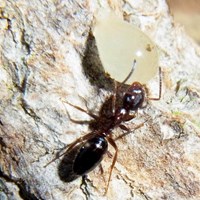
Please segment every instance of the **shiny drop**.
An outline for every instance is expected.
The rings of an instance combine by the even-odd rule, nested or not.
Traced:
[[[130,71],[133,64],[133,60],[136,59],[137,63],[136,67],[132,76],[128,81],[129,84],[136,80],[142,83],[146,83],[153,78],[158,70],[158,54],[156,46],[150,38],[136,27],[124,21],[115,15],[110,13],[102,17],[96,17],[96,20],[93,31],[95,37],[99,55],[105,71],[109,73],[111,77],[120,82],[122,82],[126,76]]]

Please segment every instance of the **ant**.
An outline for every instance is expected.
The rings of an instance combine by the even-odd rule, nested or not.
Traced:
[[[111,106],[110,112],[102,108],[99,113],[99,116],[94,115],[94,114],[83,109],[68,102],[66,103],[75,108],[81,111],[86,113],[90,116],[95,120],[93,124],[93,131],[78,139],[74,142],[70,144],[66,151],[58,157],[65,155],[58,168],[60,179],[66,182],[70,182],[76,179],[81,176],[84,177],[88,173],[94,169],[102,160],[104,155],[108,149],[108,142],[115,150],[115,152],[111,166],[107,185],[105,194],[107,192],[113,168],[117,159],[118,149],[116,144],[112,136],[112,130],[117,127],[120,127],[121,129],[126,131],[126,133],[121,135],[117,139],[125,136],[131,130],[121,123],[128,121],[132,119],[136,116],[138,109],[143,108],[144,102],[148,100],[160,100],[161,96],[161,89],[162,85],[161,76],[161,70],[159,67],[159,75],[160,79],[159,84],[159,96],[156,98],[148,98],[148,91],[145,85],[140,84],[139,82],[135,82],[123,93],[120,106],[116,107],[116,97],[124,83],[129,79],[133,72],[136,64],[136,60],[134,60],[132,69],[128,75],[122,83],[117,87],[115,86],[115,93],[110,96],[111,102]],[[51,163],[58,158],[56,158],[49,163]],[[140,124],[137,128],[141,127]]]

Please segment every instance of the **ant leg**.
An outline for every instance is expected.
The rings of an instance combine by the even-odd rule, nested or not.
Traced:
[[[126,125],[120,124],[119,127],[120,128],[125,131],[127,132],[131,130],[125,126]]]
[[[92,136],[93,138],[93,133],[88,133],[88,134],[84,136],[79,138],[69,145],[68,145],[65,147],[59,152],[57,154],[52,160],[45,165],[44,164],[44,168],[45,168],[50,164],[61,157],[66,154],[67,151],[69,151],[77,145],[78,145],[84,140],[86,140]],[[63,153],[60,152],[63,150],[66,149]]]
[[[111,137],[107,137],[108,142],[110,143],[115,150],[115,152],[112,163],[110,169],[110,171],[108,181],[106,188],[105,195],[107,193],[111,177],[112,173],[112,171],[116,162],[117,158],[118,150],[117,146],[115,142]]]
[[[53,159],[43,166],[45,168],[53,162],[58,159],[66,153],[66,150],[65,152],[59,155],[60,152],[56,153],[56,155]],[[66,146],[65,148],[67,148]],[[61,151],[62,151],[62,150],[61,149]]]
[[[84,120],[80,120],[72,119],[69,113],[67,112],[66,112],[68,116],[68,117],[70,120],[71,121],[74,123],[79,124],[90,124],[91,122],[92,121]]]
[[[126,122],[124,121],[129,121],[136,117],[136,115],[137,113],[130,115],[129,114],[126,116],[125,116],[123,121]],[[120,124],[119,127],[120,128],[125,131],[127,132],[124,134],[127,134],[132,131],[123,124]]]
[[[136,60],[134,60],[133,63],[131,70],[127,76],[124,80],[125,81],[121,82],[120,86],[126,83],[129,78],[130,78],[134,71],[135,70]]]
[[[87,175],[83,175],[82,178],[82,182],[80,186],[80,187],[83,191],[87,197],[87,198],[90,197],[90,193],[89,193],[87,185],[87,181],[90,182],[91,182],[87,177]]]
[[[62,149],[61,151],[55,154],[57,155],[50,161],[45,165],[44,166],[45,169],[47,166],[61,157],[66,154],[66,153],[69,149],[74,147],[76,144],[76,140],[75,142],[71,144],[68,148],[66,147],[69,146],[68,145]],[[68,149],[65,150],[64,153],[61,153],[62,150],[65,149],[66,148]]]
[[[129,121],[136,117],[137,112],[134,114],[129,115],[131,114],[129,114],[124,117],[123,121]]]
[[[125,121],[123,122],[129,121],[136,117],[136,115],[137,113],[130,115],[129,114],[126,116],[125,116],[123,121]],[[127,132],[131,130],[124,125],[125,124],[120,124],[119,127],[123,130],[127,131]]]
[[[159,96],[157,97],[147,97],[147,100],[153,100],[157,101],[161,99],[162,87],[162,76],[161,67],[159,67]]]
[[[112,158],[112,155],[110,151],[108,151],[106,152],[109,158]]]
[[[101,175],[102,175],[104,183],[106,183],[105,176],[103,175],[104,171],[102,166],[100,162],[100,164],[99,167]]]
[[[98,118],[99,117],[90,112],[85,110],[82,108],[78,106],[72,104],[66,101],[62,101],[73,107],[77,109],[77,110],[81,110],[80,111],[85,113],[89,115],[91,117],[97,120]]]
[[[104,173],[103,166],[102,168],[101,162],[99,166],[99,167],[101,175]]]
[[[92,113],[89,107],[88,108],[88,103],[86,99],[83,97],[79,95],[78,95],[84,102],[84,103],[86,107],[90,114],[91,113]]]
[[[127,129],[127,132],[124,133],[116,138],[115,141],[122,138],[123,137],[127,135],[132,132],[130,129]],[[136,126],[134,129],[135,130],[143,126],[148,120],[145,120],[144,122]],[[127,127],[126,126],[126,128],[127,128]]]

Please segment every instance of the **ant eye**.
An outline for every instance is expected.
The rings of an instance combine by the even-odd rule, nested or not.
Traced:
[[[135,111],[142,106],[143,102],[144,102],[144,98],[145,92],[140,83],[133,83],[126,93],[125,94],[123,98],[123,106],[126,110],[130,110]]]

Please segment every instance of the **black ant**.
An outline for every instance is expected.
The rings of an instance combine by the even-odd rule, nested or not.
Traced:
[[[159,98],[147,98],[148,91],[146,87],[138,82],[135,82],[123,93],[121,106],[117,107],[116,104],[116,96],[122,86],[129,78],[133,72],[136,62],[135,60],[131,71],[126,78],[120,85],[119,87],[115,87],[115,93],[110,97],[111,101],[111,107],[110,112],[104,113],[104,109],[100,110],[99,117],[77,106],[71,104],[67,102],[68,104],[81,111],[86,113],[95,119],[93,126],[93,132],[89,133],[82,137],[81,137],[71,144],[63,154],[59,155],[59,157],[63,155],[65,156],[59,165],[59,175],[62,180],[66,182],[70,182],[76,179],[81,176],[82,177],[94,169],[102,160],[104,155],[107,151],[108,147],[108,142],[115,150],[115,152],[111,166],[107,185],[106,192],[108,188],[114,166],[117,159],[118,148],[114,140],[111,135],[114,128],[119,127],[127,132],[119,137],[120,138],[127,134],[130,130],[124,125],[121,123],[128,121],[132,119],[136,116],[138,109],[143,108],[144,101],[151,100],[159,100],[161,97],[161,71],[159,67],[160,82],[159,87]]]

